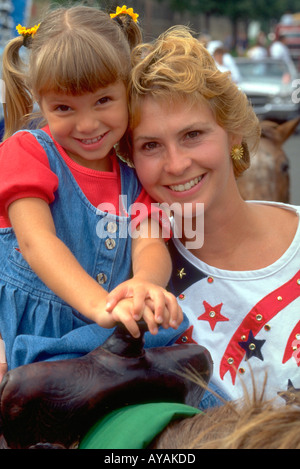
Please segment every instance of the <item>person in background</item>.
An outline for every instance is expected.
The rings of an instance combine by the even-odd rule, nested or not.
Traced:
[[[210,54],[211,54],[215,61],[218,68],[221,72],[229,71],[230,73],[230,68],[225,66],[224,61],[225,49],[222,42],[220,41],[212,41],[208,44],[207,48]]]
[[[270,47],[270,57],[274,58],[275,59],[279,59],[283,60],[287,63],[291,62],[291,57],[289,49],[287,45],[286,44],[286,37],[282,35],[278,37],[278,39],[273,42]]]
[[[255,43],[251,48],[249,48],[246,55],[250,58],[254,60],[260,60],[265,58],[268,57],[268,51],[266,45],[266,37],[264,33],[260,32],[257,36]]]
[[[239,70],[235,63],[235,61],[231,54],[227,51],[226,51],[222,42],[218,40],[214,40],[207,43],[207,49],[212,56],[213,56],[220,71],[230,71],[232,79],[237,84],[241,79]]]

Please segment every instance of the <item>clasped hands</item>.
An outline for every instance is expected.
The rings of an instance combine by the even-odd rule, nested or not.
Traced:
[[[134,338],[140,337],[140,330],[137,322],[143,318],[151,334],[156,335],[160,326],[166,329],[170,327],[177,329],[183,319],[183,314],[181,309],[177,302],[176,297],[162,287],[136,277],[131,279],[126,281],[119,285],[106,296],[106,313],[110,318],[112,324],[120,322],[124,324],[127,329]],[[7,370],[7,363],[0,363],[0,383]],[[4,362],[4,359],[0,361]]]
[[[159,325],[166,329],[170,327],[177,329],[183,319],[183,314],[181,309],[177,302],[176,297],[162,287],[141,279],[134,277],[122,283],[109,293],[106,299],[106,311],[111,314],[112,318],[115,322],[122,322],[134,338],[138,338],[140,333],[137,321],[144,319],[151,334],[157,334]]]

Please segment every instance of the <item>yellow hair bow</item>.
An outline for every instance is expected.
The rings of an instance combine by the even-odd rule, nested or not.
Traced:
[[[39,24],[34,26],[35,27],[28,28],[28,29],[20,24],[17,27],[16,25],[16,30],[17,30],[19,35],[25,36],[29,36],[33,37],[36,33],[40,25],[40,22]]]
[[[118,6],[116,9],[116,13],[110,15],[111,18],[114,18],[120,15],[125,14],[130,15],[134,22],[137,22],[138,14],[134,13],[133,8],[128,8],[126,7],[128,6],[124,5],[121,7]]]

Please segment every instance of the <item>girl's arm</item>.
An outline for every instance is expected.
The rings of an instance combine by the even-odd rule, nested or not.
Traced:
[[[133,303],[132,314],[134,319],[138,320],[143,316],[147,323],[151,332],[155,333],[154,323],[161,324],[165,327],[172,327],[177,328],[183,319],[182,311],[177,302],[175,296],[165,290],[171,275],[172,269],[172,262],[167,248],[162,238],[155,238],[151,237],[151,223],[147,219],[139,228],[139,237],[134,236],[132,243],[132,256],[133,278],[124,282],[117,287],[108,295],[107,302],[107,310],[112,311],[119,301],[123,298],[132,298]]]
[[[101,326],[107,328],[114,327],[116,323],[113,316],[106,312],[106,299],[108,294],[81,266],[66,245],[57,237],[51,212],[47,203],[40,198],[25,198],[14,201],[9,207],[8,211],[10,220],[18,241],[20,250],[24,258],[39,277],[54,293],[75,309]],[[124,317],[117,318],[122,321],[133,335],[138,335],[138,329],[133,317],[125,313]]]

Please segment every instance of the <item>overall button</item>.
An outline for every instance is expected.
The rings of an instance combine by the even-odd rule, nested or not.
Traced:
[[[106,283],[107,279],[107,278],[106,274],[101,272],[102,273],[97,274],[96,278],[97,282],[101,285],[105,283]]]
[[[107,232],[111,233],[112,234],[116,232],[117,230],[117,224],[114,222],[109,222],[107,225]]]
[[[115,240],[111,238],[107,238],[105,241],[105,245],[108,250],[110,250],[114,249],[116,245],[116,241]]]

